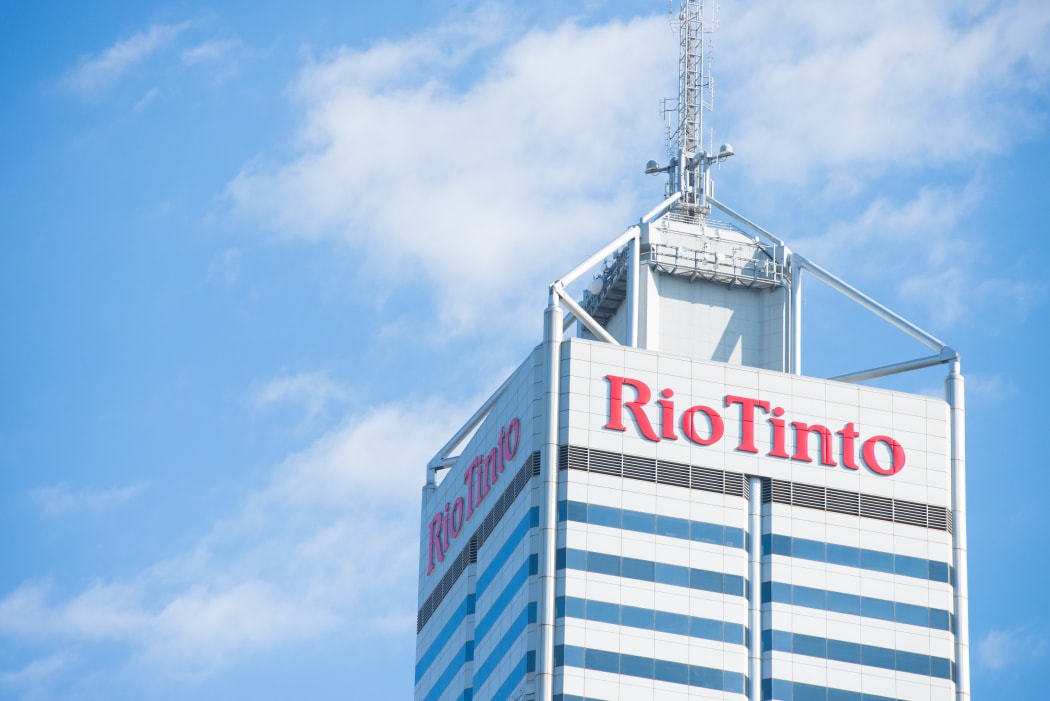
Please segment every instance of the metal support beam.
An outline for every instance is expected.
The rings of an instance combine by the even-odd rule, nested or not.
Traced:
[[[828,378],[835,381],[854,383],[933,366],[950,362],[955,356],[954,350],[948,349],[940,354],[865,370]],[[945,357],[947,353],[950,357]]]
[[[586,328],[599,339],[613,345],[620,345],[603,327],[569,296],[560,282],[556,282],[551,287],[551,292],[557,296],[577,319]]]
[[[964,381],[960,369],[960,362],[957,356],[951,363],[950,371],[945,381],[945,398],[949,405],[951,446],[951,503],[953,522],[953,562],[955,571],[954,594],[954,611],[956,623],[955,639],[956,687],[956,701],[970,701],[969,633],[968,618],[968,578],[965,474],[966,470]]]
[[[555,284],[560,284],[564,287],[571,284],[602,260],[639,234],[639,227],[635,225],[630,227],[622,234],[604,246],[583,262],[561,277]]]

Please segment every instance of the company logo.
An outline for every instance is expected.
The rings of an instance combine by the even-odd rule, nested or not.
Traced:
[[[489,450],[487,454],[475,456],[463,475],[464,495],[446,503],[443,510],[434,515],[429,524],[427,576],[432,573],[436,563],[442,563],[451,543],[461,533],[464,523],[471,519],[505,470],[506,464],[515,457],[520,443],[520,421],[516,418],[501,429],[497,445]]]
[[[811,436],[817,436],[816,447],[821,465],[838,466],[858,471],[857,446],[861,435],[853,422],[846,423],[840,430],[833,432],[826,426],[798,421],[790,422],[793,441],[793,453],[787,450],[787,422],[784,409],[759,399],[735,395],[725,395],[723,406],[739,417],[739,443],[735,450],[748,453],[759,453],[756,443],[756,424],[764,418],[771,435],[768,456],[802,462],[813,462]],[[663,389],[655,403],[659,406],[659,433],[655,430],[643,408],[651,401],[652,392],[649,386],[641,380],[607,374],[605,378],[609,383],[609,419],[604,428],[623,432],[627,430],[624,423],[625,409],[643,437],[650,441],[679,440],[680,436],[693,443],[705,446],[716,444],[724,437],[726,418],[715,408],[702,405],[691,406],[680,412],[676,410],[673,389]],[[862,441],[860,452],[864,465],[877,474],[887,476],[896,474],[903,469],[906,459],[905,450],[896,439],[883,435],[874,435]],[[634,398],[624,398],[625,388]],[[878,451],[880,444],[888,450]]]

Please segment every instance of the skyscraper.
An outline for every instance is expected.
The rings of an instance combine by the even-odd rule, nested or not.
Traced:
[[[730,147],[702,150],[702,113],[711,107],[704,3],[684,0],[679,13],[680,83],[668,166],[650,162],[646,172],[667,174],[667,199],[550,287],[543,342],[431,460],[423,493],[417,630],[416,700],[759,699],[845,701],[969,699],[962,380],[956,351],[820,267],[713,197],[709,167],[733,155]],[[801,374],[802,278],[820,281],[931,348],[932,355],[830,379]],[[944,400],[863,386],[865,380],[935,365],[947,365]],[[580,303],[565,290],[597,268]]]

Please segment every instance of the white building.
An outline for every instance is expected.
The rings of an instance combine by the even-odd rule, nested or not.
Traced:
[[[708,166],[733,154],[728,146],[711,156],[699,150],[700,116],[704,110],[703,7],[688,0],[682,3],[682,84],[675,152],[668,167],[648,170],[669,173],[669,198],[616,239],[550,286],[544,340],[435,457],[424,488],[421,534],[416,677],[416,701],[708,699],[867,701],[969,698],[966,581],[962,380],[956,352],[816,265],[711,197]],[[801,280],[820,280],[934,349],[931,356],[831,379],[801,375]],[[862,386],[863,380],[938,364],[948,365],[944,400]],[[601,268],[581,305],[564,290],[597,266]]]

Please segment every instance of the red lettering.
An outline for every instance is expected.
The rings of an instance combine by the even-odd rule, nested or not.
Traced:
[[[516,454],[520,441],[520,422],[518,418],[514,418],[510,423],[507,428],[506,434],[502,441],[503,461],[507,462],[513,459]],[[511,437],[513,434],[513,443]]]
[[[807,462],[812,462],[809,453],[809,443],[808,439],[810,432],[817,432],[821,437],[820,447],[821,457],[821,464],[833,467],[837,464],[834,460],[832,454],[832,445],[831,432],[827,427],[820,425],[809,425],[803,422],[792,422],[795,432],[795,452],[791,459]]]
[[[733,395],[725,395],[725,406],[729,407],[739,403],[741,407],[741,419],[740,442],[736,450],[757,454],[758,450],[755,444],[754,417],[756,406],[769,413],[769,402]]]
[[[703,446],[711,445],[719,441],[724,433],[724,422],[722,418],[713,408],[697,405],[690,408],[683,413],[681,422],[683,434],[691,441]],[[697,433],[695,425],[695,417],[698,412],[706,416],[711,431],[707,438],[703,438]]]
[[[661,407],[661,436],[666,439],[677,440],[677,436],[674,431],[674,402],[669,400],[675,393],[669,387],[661,392],[662,399],[656,401]]]
[[[772,416],[766,419],[772,427],[772,447],[768,454],[770,457],[789,458],[789,454],[786,452],[785,435],[785,420],[778,418],[784,415],[784,409],[781,407],[774,407],[771,412]]]
[[[434,569],[435,565],[434,561],[435,551],[436,547],[437,562],[443,562],[445,552],[442,545],[442,528],[444,517],[444,513],[439,513],[434,516],[429,525],[428,551],[428,576]]]
[[[867,467],[878,474],[889,476],[896,474],[902,470],[905,464],[906,456],[903,448],[898,441],[888,436],[879,435],[869,438],[864,442],[862,451],[864,461]],[[889,468],[882,467],[878,462],[875,448],[878,443],[883,443],[889,447],[893,462]]]
[[[450,518],[447,525],[451,538],[456,538],[459,534],[464,521],[464,501],[462,497],[458,497],[453,504]],[[458,514],[458,524],[457,521],[457,512]]]
[[[856,455],[855,440],[859,435],[855,428],[854,423],[850,422],[845,425],[837,434],[841,437],[841,459],[844,467],[855,470],[860,469],[856,462]]]
[[[610,382],[609,395],[609,420],[604,428],[620,431],[626,431],[623,421],[623,407],[627,407],[631,411],[639,430],[645,438],[658,443],[660,439],[655,433],[642,407],[650,401],[651,393],[649,386],[638,380],[611,375],[605,377]],[[623,401],[623,385],[631,386],[636,391],[636,399],[632,401]]]

